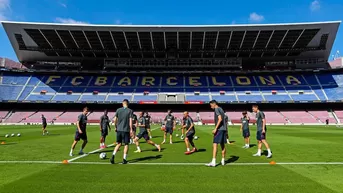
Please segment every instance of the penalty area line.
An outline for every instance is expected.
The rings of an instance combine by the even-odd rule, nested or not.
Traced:
[[[227,166],[248,166],[269,165],[343,165],[343,162],[281,162],[273,164],[267,163],[229,163],[225,165]],[[205,163],[130,163],[127,165],[143,165],[162,166],[205,166]],[[0,164],[62,164],[62,162],[60,161],[30,161],[26,160],[18,161],[11,160],[13,161],[0,161]],[[69,162],[69,164],[82,165],[110,165],[110,163],[108,162]]]

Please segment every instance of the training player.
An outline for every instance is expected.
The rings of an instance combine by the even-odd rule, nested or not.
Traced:
[[[228,126],[229,119],[227,115],[225,114],[224,122],[226,123],[227,127],[227,138],[226,136],[227,140],[226,138],[227,144],[231,144],[229,139]]]
[[[136,114],[133,114],[132,119],[133,123],[132,121],[133,132],[133,136],[132,134],[130,141],[130,144],[134,144],[134,140],[136,135],[137,125],[137,118]]]
[[[195,129],[194,124],[192,119],[187,111],[185,111],[184,114],[184,124],[183,128],[187,129],[186,130],[186,135],[185,142],[187,150],[185,153],[187,155],[189,155],[197,151],[197,149],[193,141],[195,133]],[[189,145],[190,143],[193,148],[191,151]]]
[[[148,132],[150,138],[152,138],[151,129],[151,125],[150,127],[151,121],[151,117],[148,112],[145,112],[145,117],[144,115],[146,122],[146,128]]]
[[[111,131],[111,128],[109,123],[110,123],[108,115],[108,111],[106,110],[105,109],[104,113],[105,114],[100,117],[100,130],[101,134],[100,143],[100,148],[102,149],[106,148],[105,142],[106,140],[107,134],[108,136],[108,131]]]
[[[242,113],[243,117],[241,119],[241,126],[240,130],[242,133],[244,139],[245,145],[241,148],[250,148],[250,133],[249,124],[250,118],[247,114],[247,111],[245,111]]]
[[[269,145],[266,140],[266,132],[267,132],[265,115],[261,110],[260,112],[258,105],[253,105],[252,109],[255,114],[256,112],[256,117],[257,133],[256,137],[258,142],[258,152],[252,156],[261,156],[262,150],[262,143],[264,144],[267,149],[268,153],[267,158],[271,158],[272,157],[272,153],[270,149]]]
[[[132,120],[133,112],[132,110],[128,108],[129,102],[127,99],[124,99],[122,103],[123,107],[117,109],[114,120],[114,125],[116,125],[117,139],[117,144],[110,159],[111,164],[115,164],[115,155],[122,145],[122,143],[124,143],[124,147],[123,164],[127,164],[127,156],[129,148],[130,136],[132,136],[133,132]]]
[[[206,166],[215,167],[216,165],[216,158],[218,145],[220,144],[222,151],[222,157],[221,164],[225,166],[225,157],[226,151],[225,144],[227,141],[227,128],[226,124],[224,120],[225,116],[225,114],[222,108],[218,106],[217,100],[213,100],[209,102],[211,107],[214,111],[214,113],[215,129],[211,132],[214,134],[213,145],[213,157],[212,161],[208,164],[206,164]]]
[[[186,123],[185,125],[186,118],[184,117],[182,118],[181,129],[181,138],[183,141],[184,137],[185,127]]]
[[[155,144],[152,140],[150,140],[147,129],[146,128],[145,117],[143,116],[144,114],[144,112],[140,112],[139,114],[139,118],[137,120],[137,127],[140,129],[138,134],[135,138],[135,142],[137,149],[135,152],[135,153],[139,153],[142,152],[142,151],[139,145],[139,139],[144,138],[148,144],[149,144],[156,147],[159,150],[157,151],[161,151],[161,149],[160,145]]]
[[[163,145],[166,141],[167,134],[171,135],[170,136],[170,144],[174,143],[172,141],[172,137],[173,131],[175,128],[176,122],[175,118],[172,114],[171,110],[168,110],[168,113],[164,120],[165,124],[165,126],[164,139],[162,143]]]
[[[82,114],[79,115],[76,124],[77,127],[76,131],[74,141],[71,148],[69,156],[73,156],[73,151],[78,142],[81,138],[83,141],[83,143],[79,152],[79,156],[80,155],[84,154],[83,150],[85,147],[88,141],[87,138],[86,128],[87,122],[87,115],[89,111],[88,107],[84,107],[83,110]]]
[[[42,135],[44,136],[46,132],[47,136],[49,133],[46,129],[47,125],[47,123],[46,119],[43,114],[41,115],[42,121]]]

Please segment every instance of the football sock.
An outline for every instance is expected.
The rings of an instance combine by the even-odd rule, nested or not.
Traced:
[[[83,148],[81,146],[80,151],[81,152],[83,152]]]
[[[258,149],[257,154],[261,154],[261,149]]]
[[[212,160],[213,165],[214,164],[216,163],[216,159],[214,157]]]
[[[140,146],[137,146],[137,150],[141,151]]]
[[[114,157],[116,153],[116,152],[114,149],[113,154]]]
[[[154,144],[155,147],[158,147],[160,145]]]
[[[267,149],[269,155],[272,154],[270,149]]]
[[[126,160],[127,160],[127,154],[124,154],[123,159]]]
[[[188,153],[190,150],[190,148],[187,148]]]
[[[222,158],[221,162],[225,162],[225,158]]]
[[[73,154],[73,149],[71,149],[70,152],[70,154]]]

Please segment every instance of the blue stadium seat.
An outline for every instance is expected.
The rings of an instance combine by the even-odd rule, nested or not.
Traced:
[[[72,94],[74,95],[70,95],[64,94],[66,95],[55,95],[55,97],[51,100],[54,101],[77,101],[81,95],[79,94],[80,95],[76,95]]]
[[[221,101],[237,101],[236,96],[234,95],[212,95],[212,99],[214,100]]]
[[[34,88],[34,86],[26,86],[20,96],[18,100],[25,100],[27,96],[31,93]]]
[[[186,101],[210,101],[210,99],[208,95],[186,95]]]
[[[239,101],[263,101],[263,99],[261,95],[237,95]]]
[[[0,100],[16,100],[20,92],[22,91],[23,87],[24,86],[17,86],[11,85],[13,86],[7,85],[0,85]]]
[[[164,88],[166,87],[160,89],[161,94],[162,93],[184,93],[184,88],[179,88],[181,87],[178,88],[174,87],[176,88],[170,87],[172,88]]]
[[[294,101],[314,101],[319,99],[315,96],[317,95],[311,94],[293,94],[291,95],[290,95]]]
[[[36,94],[38,95],[34,94],[30,94],[27,99],[28,100],[33,101],[37,100],[44,101],[50,101],[51,99],[54,95],[46,95]]]
[[[288,101],[292,99],[288,96],[290,95],[284,95],[279,94],[275,95],[264,95],[265,100],[268,101]]]
[[[129,95],[109,95],[106,100],[107,101],[113,101],[120,102],[124,100],[124,99],[131,100],[131,97],[133,96]]]
[[[343,92],[343,88],[341,87],[333,87],[331,88],[325,88],[324,90],[328,98],[328,100],[342,100]]]
[[[134,95],[133,101],[156,101],[157,99],[157,95]]]
[[[7,74],[3,74],[3,78],[1,84],[8,85],[25,85],[27,81],[30,76],[29,75],[25,75],[11,74],[5,73]]]
[[[104,95],[82,95],[80,99],[80,101],[105,101],[106,96]]]

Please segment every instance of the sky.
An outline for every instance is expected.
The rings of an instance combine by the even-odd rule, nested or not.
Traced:
[[[37,22],[60,23],[76,23],[130,25],[190,25],[195,24],[199,25],[240,24],[290,23],[299,22],[338,21],[343,20],[343,0],[247,0],[242,1],[238,0],[174,0],[170,1],[162,0],[126,0],[122,1],[116,0],[0,0],[0,21],[14,21]],[[17,58],[2,26],[0,28],[0,57],[6,57],[17,61]],[[341,26],[338,33],[332,52],[334,55],[338,49],[343,53],[343,26]]]

